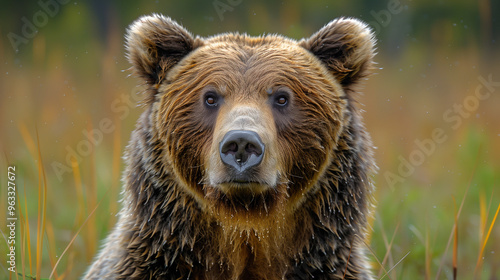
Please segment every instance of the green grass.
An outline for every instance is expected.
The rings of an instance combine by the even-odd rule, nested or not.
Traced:
[[[467,133],[464,146],[468,150],[454,162],[453,169],[461,176],[453,181],[433,182],[427,185],[420,184],[411,178],[393,191],[378,193],[378,204],[373,229],[371,246],[379,259],[384,255],[388,262],[382,262],[386,270],[401,261],[389,275],[392,279],[452,279],[454,268],[460,279],[492,279],[500,273],[496,269],[500,259],[497,254],[499,248],[498,227],[496,223],[497,212],[500,207],[498,194],[494,192],[500,180],[498,174],[492,174],[487,162],[483,146],[478,148],[478,144],[486,146],[490,145],[485,138],[478,143],[474,143],[474,129]],[[378,276],[382,275],[383,269],[379,268]],[[490,233],[496,231],[496,236]]]

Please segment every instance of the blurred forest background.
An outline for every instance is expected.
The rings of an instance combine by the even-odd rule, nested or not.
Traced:
[[[141,97],[137,79],[131,77],[123,46],[126,27],[143,14],[160,13],[172,17],[193,33],[202,36],[233,31],[254,35],[277,33],[297,39],[309,36],[331,20],[341,16],[357,17],[372,25],[378,40],[377,71],[365,84],[362,99],[365,122],[374,142],[379,170],[375,177],[377,208],[374,216],[368,254],[378,279],[453,279],[454,269],[460,279],[500,279],[500,222],[496,220],[500,202],[500,0],[437,0],[273,1],[226,0],[196,1],[69,1],[65,0],[3,1],[0,11],[0,182],[0,279],[23,279],[22,275],[45,279],[76,279],[83,274],[103,239],[116,221],[121,187],[122,155],[138,116],[143,110],[136,104]],[[7,238],[7,167],[16,166],[17,199],[15,212],[18,218],[16,230],[16,270],[21,274],[9,273]]]

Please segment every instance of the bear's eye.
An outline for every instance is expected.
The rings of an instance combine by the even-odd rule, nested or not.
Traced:
[[[282,96],[280,97],[276,100],[277,105],[283,106],[287,104],[288,101],[286,97]]]
[[[218,96],[213,92],[207,92],[205,95],[205,104],[208,106],[213,107],[218,106]]]
[[[288,105],[289,101],[289,94],[286,92],[277,92],[279,93],[275,94],[274,102],[275,106],[280,107],[284,107]]]

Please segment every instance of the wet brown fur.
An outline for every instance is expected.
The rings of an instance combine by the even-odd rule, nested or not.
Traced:
[[[356,85],[369,74],[374,54],[374,40],[369,29],[357,20],[341,19],[334,20],[308,39],[297,41],[276,35],[256,37],[231,33],[207,38],[194,37],[174,21],[159,15],[140,18],[131,26],[127,38],[127,49],[134,73],[144,81],[146,89],[145,110],[138,122],[127,150],[123,205],[117,225],[105,242],[103,249],[87,273],[85,279],[309,279],[372,279],[363,250],[368,217],[372,207],[370,174],[375,169],[370,139],[362,123],[356,99]],[[279,174],[276,183],[263,191],[252,190],[229,192],[216,185],[211,185],[209,173],[220,168],[214,154],[233,112],[239,107],[258,110],[264,124],[258,126],[270,151],[262,161],[268,169]],[[284,86],[293,93],[288,111],[281,114],[267,105],[268,95]],[[226,102],[214,112],[203,107],[202,93],[210,89],[217,90]],[[260,177],[272,178],[273,173],[262,169]]]

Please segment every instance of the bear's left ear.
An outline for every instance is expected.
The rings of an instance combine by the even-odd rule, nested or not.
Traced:
[[[338,80],[342,85],[347,88],[355,83],[368,74],[373,65],[373,58],[375,54],[375,40],[371,30],[367,25],[358,20],[350,18],[340,18],[332,21],[310,37],[311,38],[301,40],[299,43],[302,47],[308,50],[321,60],[327,68]]]
[[[184,57],[196,48],[201,42],[193,37],[189,32],[177,23],[169,18],[156,14],[149,16],[144,16],[132,23],[128,30],[126,37],[126,47],[128,54],[128,58],[132,66],[133,72],[144,79],[148,83],[153,85],[159,83],[165,78],[168,71]]]

